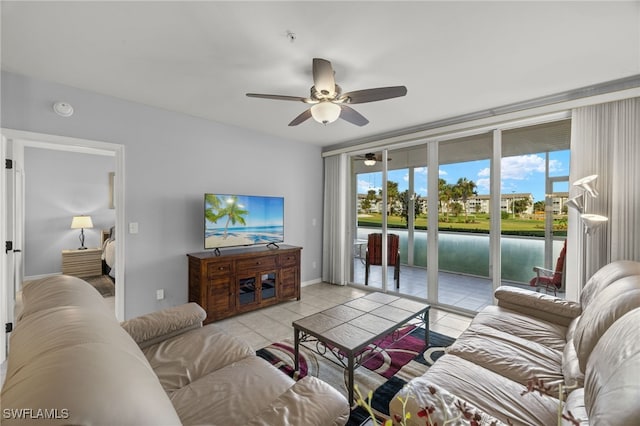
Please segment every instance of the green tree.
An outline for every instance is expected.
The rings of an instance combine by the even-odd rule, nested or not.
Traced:
[[[205,210],[205,216],[208,221],[215,223],[219,220],[225,217],[227,218],[225,225],[223,239],[228,238],[228,229],[229,225],[239,223],[243,225],[246,225],[245,217],[249,212],[242,207],[244,206],[239,205],[237,197],[235,196],[222,200],[214,195],[208,195],[204,198],[210,207]]]
[[[363,203],[363,207],[364,206],[366,202],[367,207],[366,208],[368,213],[370,213],[372,207],[377,201],[376,191],[373,189],[369,189],[367,193],[366,197]]]
[[[400,195],[398,189],[398,183],[391,181],[387,181],[387,207],[388,205],[387,215],[394,215],[396,212],[396,208],[395,203],[398,199]],[[379,195],[382,196],[382,189],[379,190]]]
[[[512,207],[514,214],[519,214],[527,210],[527,209],[531,203],[530,199],[528,198],[519,198],[521,199],[517,199],[513,200],[513,207]]]
[[[534,213],[535,212],[544,212],[546,207],[545,205],[545,201],[536,201],[533,206]]]
[[[451,185],[447,184],[446,180],[440,178],[438,183],[439,187],[439,205],[440,211],[443,211],[446,219],[448,216],[448,205],[451,200],[452,196],[452,189]]]
[[[466,207],[468,198],[474,195],[478,195],[476,190],[477,186],[473,181],[469,180],[465,177],[461,177],[463,178],[459,178],[455,186],[455,192],[461,201],[464,209],[465,219],[465,223],[467,220],[467,209]]]
[[[416,194],[410,194],[408,190],[406,190],[399,194],[399,200],[402,206],[401,209],[401,216],[408,225],[409,213],[412,200],[413,202],[413,212],[414,218],[420,216],[420,197]]]

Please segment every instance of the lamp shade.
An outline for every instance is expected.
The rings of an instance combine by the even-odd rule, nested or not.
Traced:
[[[93,228],[93,225],[91,217],[86,215],[83,215],[79,216],[74,216],[72,220],[71,227],[71,229],[86,229]]]
[[[584,213],[584,193],[579,195],[571,198],[567,200],[565,204],[569,207],[574,209],[578,211],[580,214]]]
[[[335,121],[339,118],[341,111],[340,106],[329,101],[323,101],[314,105],[310,108],[312,117],[318,122],[324,124],[331,123]]]
[[[588,193],[593,197],[598,197],[599,194],[596,187],[596,182],[598,177],[597,173],[593,175],[587,176],[583,178],[579,179],[572,184],[581,188]]]
[[[608,221],[608,218],[604,216],[595,214],[582,214],[581,217],[585,225],[585,233],[589,234],[593,233],[595,230]]]

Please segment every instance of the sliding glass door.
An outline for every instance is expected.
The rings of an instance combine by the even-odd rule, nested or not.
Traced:
[[[536,266],[553,268],[566,237],[567,220],[566,209],[569,155],[570,120],[563,120],[526,126],[470,132],[463,136],[418,142],[414,145],[351,154],[353,209],[350,260],[351,282],[371,288],[426,299],[431,302],[466,311],[477,311],[493,302],[493,290],[503,283],[528,287]],[[400,264],[398,269],[384,247],[371,247],[371,234],[381,234],[387,242],[397,235]],[[367,256],[378,251],[378,258]]]

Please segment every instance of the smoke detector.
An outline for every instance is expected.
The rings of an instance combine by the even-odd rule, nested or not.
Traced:
[[[66,102],[58,102],[54,103],[53,108],[54,112],[60,116],[65,117],[69,117],[73,115],[74,111],[73,107],[68,103]]]

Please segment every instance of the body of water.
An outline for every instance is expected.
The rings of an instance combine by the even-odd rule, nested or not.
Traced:
[[[440,270],[485,277],[489,278],[489,262],[490,250],[488,234],[454,233],[440,231],[438,239],[439,256],[438,257]],[[544,266],[544,238],[503,236],[501,240],[502,280],[526,283],[536,274],[532,271],[534,266]],[[427,231],[414,231],[414,266],[427,267]],[[400,229],[394,229],[388,232],[400,235],[400,242],[401,264],[408,264],[408,231]],[[380,232],[380,228],[365,228],[359,227],[357,234],[358,240],[366,240],[369,233]],[[554,241],[553,254],[554,264],[562,248],[563,240]]]

